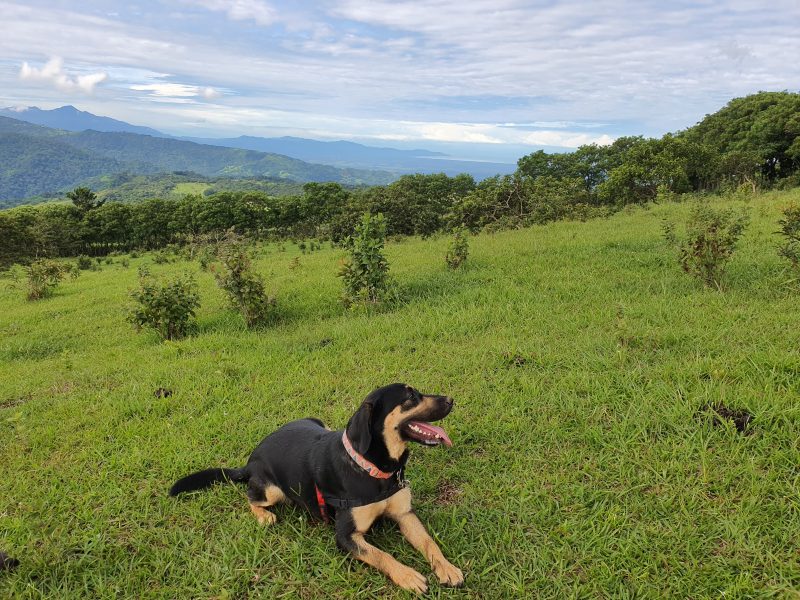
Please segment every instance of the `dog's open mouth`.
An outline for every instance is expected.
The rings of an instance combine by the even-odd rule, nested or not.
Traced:
[[[442,428],[423,421],[416,421],[412,420],[403,424],[401,429],[405,436],[414,441],[427,445],[433,446],[443,444],[447,446],[452,446],[452,442],[445,431]]]

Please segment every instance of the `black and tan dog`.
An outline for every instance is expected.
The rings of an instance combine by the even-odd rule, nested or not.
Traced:
[[[173,485],[169,495],[201,489],[217,481],[247,482],[250,508],[260,523],[274,523],[277,517],[266,509],[286,500],[293,501],[325,521],[335,520],[337,545],[360,560],[380,570],[400,587],[420,593],[427,591],[427,581],[424,576],[367,542],[363,536],[378,517],[386,516],[397,522],[404,537],[427,558],[440,582],[449,586],[461,586],[464,579],[462,572],[448,561],[412,510],[410,489],[403,476],[408,456],[407,442],[412,441],[428,446],[453,445],[443,429],[429,423],[447,417],[453,406],[453,400],[445,396],[422,394],[412,387],[402,384],[393,384],[370,392],[343,431],[330,431],[317,419],[309,418],[289,423],[265,438],[253,452],[245,467],[236,469],[208,469],[182,478]]]

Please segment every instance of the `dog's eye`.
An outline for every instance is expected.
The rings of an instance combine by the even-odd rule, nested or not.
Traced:
[[[403,403],[405,407],[412,407],[417,405],[421,401],[421,397],[416,394],[412,393]]]

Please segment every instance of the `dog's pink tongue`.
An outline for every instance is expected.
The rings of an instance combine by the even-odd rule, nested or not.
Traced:
[[[414,425],[418,428],[429,434],[430,437],[439,437],[446,446],[451,447],[453,444],[446,432],[440,427],[424,422],[416,421],[412,421],[409,423]]]

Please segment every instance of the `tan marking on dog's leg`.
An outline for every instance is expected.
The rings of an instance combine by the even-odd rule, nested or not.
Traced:
[[[404,589],[420,594],[427,592],[427,581],[425,577],[413,569],[401,563],[389,554],[368,543],[362,533],[356,532],[351,536],[358,549],[353,555],[359,560],[379,570],[387,576],[397,585]]]
[[[269,503],[265,506],[272,506],[280,503],[286,500],[286,497],[283,491],[278,486],[274,485],[267,485],[264,492],[266,500]]]
[[[264,491],[265,500],[261,501],[250,502],[250,508],[260,524],[274,524],[277,519],[275,514],[265,509],[281,502],[286,499],[285,495],[279,487],[274,485],[267,485]]]
[[[442,584],[456,587],[462,585],[464,580],[462,572],[445,558],[437,544],[430,536],[417,516],[412,512],[410,488],[404,488],[388,499],[385,514],[397,522],[404,537],[410,542],[412,546],[425,556]]]
[[[394,583],[403,588],[418,593],[424,593],[427,589],[427,582],[424,576],[413,569],[401,563],[389,554],[370,544],[364,539],[364,535],[369,529],[377,518],[386,513],[397,497],[406,490],[402,490],[387,500],[358,507],[352,509],[351,514],[356,531],[351,537],[359,550],[354,554],[358,559],[378,569],[390,578]]]
[[[382,501],[357,507],[351,509],[351,514],[356,531],[363,534],[367,532],[377,518],[387,511],[388,499]]]
[[[272,506],[265,501],[261,501],[256,503],[250,502],[250,509],[260,524],[263,525],[267,524],[270,525],[275,523],[277,519],[276,514],[266,510],[261,506]]]
[[[402,534],[411,544],[415,548],[426,557],[438,579],[444,585],[456,587],[463,585],[464,579],[463,573],[446,559],[438,546],[428,533],[418,517],[412,511],[399,515],[390,515],[399,525]]]

